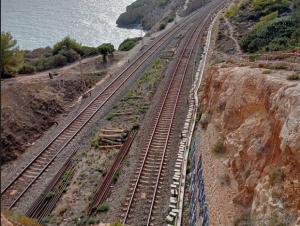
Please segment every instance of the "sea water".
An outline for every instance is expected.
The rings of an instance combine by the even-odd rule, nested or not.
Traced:
[[[1,31],[9,31],[17,41],[20,48],[30,50],[42,47],[51,46],[66,36],[70,36],[85,45],[92,46],[97,46],[103,43],[111,43],[115,45],[115,49],[125,39],[131,37],[135,37],[143,35],[143,31],[136,29],[126,29],[117,27],[116,22],[119,15],[127,9],[125,7],[136,0],[1,0]]]

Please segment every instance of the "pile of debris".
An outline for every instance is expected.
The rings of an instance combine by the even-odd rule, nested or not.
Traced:
[[[125,141],[128,135],[128,132],[130,131],[123,129],[117,129],[111,128],[109,129],[102,129],[100,130],[99,139],[99,148],[121,148],[122,145]]]

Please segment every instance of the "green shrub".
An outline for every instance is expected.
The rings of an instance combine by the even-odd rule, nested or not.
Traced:
[[[276,12],[273,12],[263,17],[261,17],[259,22],[255,24],[254,29],[254,30],[258,30],[263,28],[266,24],[272,20],[275,20],[273,19],[277,18],[278,14],[278,11],[274,11]]]
[[[97,48],[95,47],[82,46],[83,55],[86,56],[93,56],[99,54],[99,52]]]
[[[96,135],[92,138],[91,143],[91,147],[96,148],[96,149],[99,148],[100,144],[100,140],[98,136],[99,135]]]
[[[108,203],[104,202],[98,207],[97,211],[98,210],[100,212],[107,212],[109,210],[109,206]]]
[[[232,4],[227,11],[226,10],[225,16],[229,18],[235,17],[238,13],[240,8],[240,4]]]
[[[113,182],[116,183],[120,175],[120,173],[118,170],[113,176]]]
[[[23,64],[24,60],[24,55],[23,51],[20,51],[17,45],[17,41],[13,39],[12,35],[8,32],[1,32],[1,65],[0,63],[1,77],[3,78],[7,77],[6,78],[14,76],[21,68]]]
[[[51,191],[47,193],[46,198],[46,199],[50,199],[54,197],[55,196],[55,192]]]
[[[111,113],[108,114],[106,118],[106,120],[111,121],[115,116],[115,114],[111,112]]]
[[[292,74],[288,76],[287,75],[287,80],[300,80],[300,76],[299,73],[294,73]]]
[[[161,30],[165,29],[166,25],[165,23],[161,23],[159,26],[159,30],[161,31]]]
[[[300,28],[297,28],[292,34],[291,39],[292,45],[294,45],[296,47],[300,48]]]
[[[285,37],[278,37],[280,38],[276,38],[271,41],[267,46],[262,49],[264,51],[280,51],[285,50],[290,46],[291,40],[289,38]]]
[[[32,62],[31,64],[36,68],[36,72],[37,71],[47,70],[53,68],[53,58],[52,56],[50,57],[42,57],[37,59],[33,61]]]
[[[170,23],[174,21],[175,17],[173,16],[169,16],[167,19],[167,23]]]
[[[76,41],[77,40],[71,38],[68,36],[62,40],[56,43],[53,47],[53,55],[59,54],[58,53],[62,50],[69,50],[71,49],[77,52],[78,54],[83,55],[84,53],[82,49],[82,45]]]
[[[290,39],[293,33],[297,29],[297,24],[295,20],[290,17],[284,17],[282,18],[278,18],[271,21],[261,28],[256,30],[254,30],[247,35],[241,39],[240,44],[242,49],[247,52],[253,53],[262,50],[271,51],[274,49],[288,48],[285,46],[291,47],[292,43]]]
[[[78,53],[74,50],[72,49],[68,49],[70,50],[62,50],[58,53],[61,55],[65,57],[66,57],[68,63],[70,63],[74,62],[79,59]]]
[[[103,57],[103,61],[105,62],[107,61],[106,56],[109,54],[113,55],[114,50],[115,52],[114,46],[110,43],[104,43],[102,44],[98,47],[97,48],[99,53],[101,53]]]
[[[269,6],[273,6],[289,7],[290,1],[291,0],[252,0],[251,2],[251,6],[254,11],[262,10],[267,8]]]
[[[60,54],[56,54],[58,55],[55,55],[51,58],[53,58],[53,67],[60,67],[66,65],[67,63],[68,62],[66,57]]]
[[[25,63],[19,71],[20,74],[33,74],[36,70],[36,69],[33,65],[26,63]]]
[[[134,47],[137,43],[139,41],[143,38],[140,37],[135,37],[137,38],[129,38],[125,40],[120,44],[118,49],[121,51],[128,51]]]

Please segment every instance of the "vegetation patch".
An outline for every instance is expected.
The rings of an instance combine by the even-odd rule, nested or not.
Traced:
[[[287,80],[300,80],[300,76],[299,73],[294,73],[292,74],[287,76]]]
[[[13,223],[12,225],[20,225],[20,224],[24,226],[42,226],[35,220],[37,219],[33,219],[26,216],[14,213],[11,211],[4,209],[5,210],[1,210],[1,214],[3,214],[7,219]],[[1,219],[2,221],[2,216]],[[1,223],[2,225],[2,222]]]
[[[166,23],[161,23],[159,26],[159,30],[162,30],[166,28]]]
[[[237,3],[230,6],[225,15],[225,16],[229,18],[234,22],[238,24],[242,22],[246,24],[246,27],[251,27],[249,32],[242,31],[240,35],[240,45],[242,50],[249,53],[264,52],[300,49],[300,29],[298,24],[300,23],[300,2],[297,0],[242,0]]]
[[[246,211],[248,212],[244,213],[238,218],[234,221],[234,226],[250,226],[254,225],[254,221],[251,217],[250,211]]]
[[[117,221],[112,223],[111,222],[110,226],[123,226],[125,225]]]
[[[114,46],[109,43],[105,43],[97,47],[92,47],[84,46],[68,36],[64,38],[60,41],[56,43],[53,47],[41,48],[31,51],[20,51],[17,45],[17,41],[13,39],[12,35],[8,32],[1,32],[1,78],[7,78],[15,76],[17,74],[30,74],[41,71],[47,70],[64,66],[68,64],[77,61],[81,57],[86,57],[101,54],[103,55],[103,61],[106,62],[106,56],[109,54],[113,55],[114,50]]]
[[[119,177],[120,177],[120,171],[118,171],[114,174],[112,180],[113,178],[113,183],[116,183],[117,182]]]
[[[98,209],[98,212],[107,212],[109,210],[109,206],[108,203],[104,202],[98,207],[97,211]]]
[[[232,4],[227,11],[226,10],[225,16],[229,18],[235,17],[238,13],[241,5],[239,4]]]
[[[114,107],[112,111],[106,116],[106,120],[112,121],[116,118],[119,120],[125,120],[127,125],[125,127],[131,124],[131,128],[139,128],[139,123],[140,117],[147,111],[150,105],[150,99],[153,95],[154,91],[157,86],[160,79],[160,76],[164,67],[165,61],[158,59],[151,66],[144,74],[141,78],[138,79],[134,88],[128,91],[125,96],[121,99],[121,103]],[[93,147],[99,146],[97,139],[93,139],[91,142]]]
[[[128,51],[135,47],[135,45],[143,38],[141,37],[137,37],[135,38],[129,38],[124,40],[119,46],[118,50],[123,51]]]
[[[54,197],[55,196],[55,192],[51,191],[47,193],[46,198],[46,199],[50,199]]]
[[[284,181],[284,174],[282,170],[280,169],[282,168],[277,167],[273,167],[270,172],[270,183],[273,185],[278,184]]]
[[[288,16],[289,17],[277,18],[268,22],[264,25],[259,24],[256,29],[255,29],[243,38],[241,39],[240,44],[242,49],[247,52],[253,53],[259,51],[276,51],[290,49],[299,46],[300,44],[297,39],[295,32],[297,32],[297,22],[292,17]]]
[[[212,149],[212,152],[216,154],[221,154],[225,153],[225,149],[224,145],[222,141],[219,141],[215,144],[214,145]]]
[[[10,33],[6,32],[1,32],[1,78],[11,77],[14,75],[22,68],[24,60],[24,55],[23,51],[20,51],[17,45],[17,41],[13,39],[12,35]]]

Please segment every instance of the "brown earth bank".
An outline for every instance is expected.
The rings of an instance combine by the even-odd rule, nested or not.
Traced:
[[[78,62],[55,71],[59,74],[50,80],[47,72],[43,72],[28,76],[19,76],[15,78],[3,80],[1,83],[1,148],[2,146],[1,158],[2,164],[15,159],[21,154],[39,138],[47,129],[56,124],[60,117],[69,112],[76,103],[88,89],[90,89],[98,82],[108,76],[107,70],[109,69],[123,58],[123,53],[116,53],[113,59],[111,57],[106,65],[101,63],[101,57],[94,57],[84,60],[82,63],[83,76],[80,75],[80,67]]]
[[[206,148],[202,149],[204,170],[204,177],[208,180],[218,180],[217,189],[211,187],[206,184],[207,198],[211,217],[210,221],[211,225],[219,225],[218,218],[214,215],[223,202],[228,201],[227,205],[233,211],[223,218],[232,218],[225,225],[300,225],[300,86],[300,82],[287,80],[287,76],[291,75],[294,71],[282,70],[269,70],[267,74],[264,69],[255,67],[218,64],[211,67],[207,74],[204,82],[205,86],[200,96],[203,110],[201,121],[201,139],[208,139],[204,141]],[[229,193],[224,194],[229,197],[224,199],[219,191],[229,188],[225,186],[230,186]],[[209,174],[214,167],[214,175]],[[205,164],[205,160],[211,162]],[[215,195],[211,194],[214,189]]]

